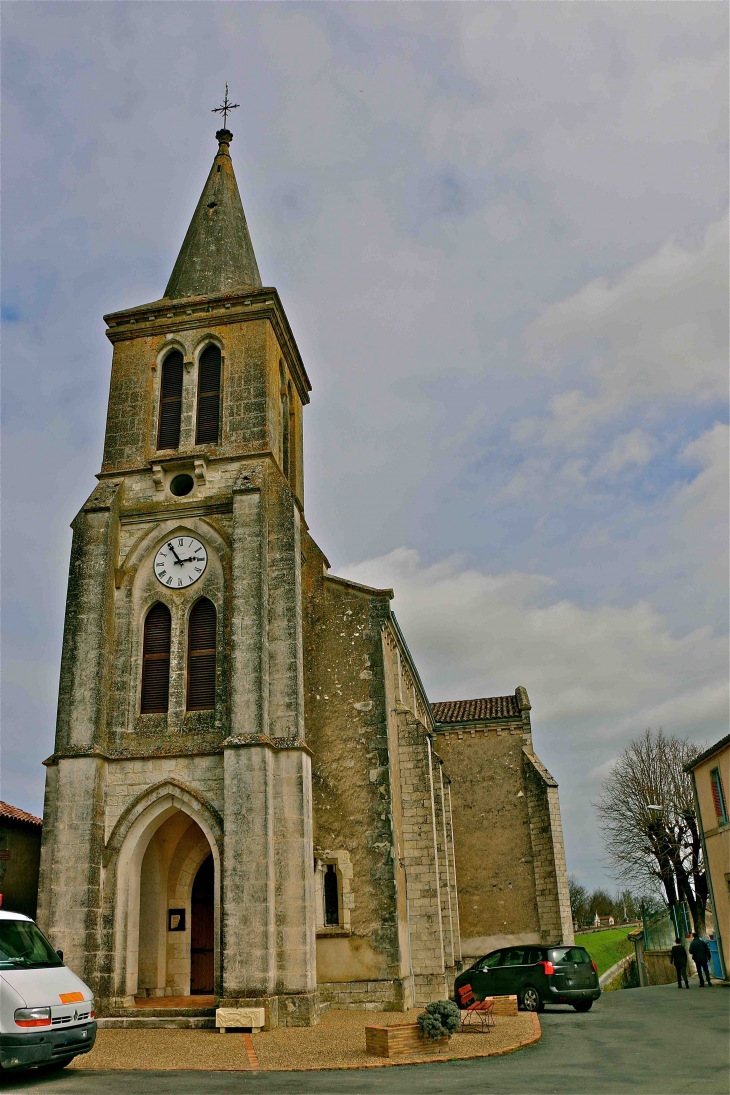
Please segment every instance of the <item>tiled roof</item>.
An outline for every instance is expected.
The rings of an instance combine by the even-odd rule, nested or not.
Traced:
[[[430,704],[437,723],[455,723],[507,718],[520,718],[520,712],[515,695],[464,700],[439,702]]]
[[[42,819],[39,818],[7,803],[0,801],[0,819],[3,818],[38,825],[42,825]]]
[[[728,735],[695,757],[690,763],[685,766],[684,771],[689,772],[703,762],[709,759],[715,754],[730,744],[730,735]]]

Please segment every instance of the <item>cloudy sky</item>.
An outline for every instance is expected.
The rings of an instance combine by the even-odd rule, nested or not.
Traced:
[[[536,749],[560,783],[569,868],[588,885],[609,882],[592,803],[613,756],[647,725],[708,742],[726,733],[727,301],[726,5],[719,3],[272,3],[73,2],[7,3],[3,9],[3,460],[4,712],[3,798],[34,812],[42,811],[43,759],[52,749],[71,519],[92,489],[100,463],[111,354],[101,314],[160,297],[216,149],[213,114],[227,78],[235,102],[232,154],[264,283],[280,291],[315,389],[306,416],[307,520],[338,574],[397,590],[394,605],[432,700],[505,694],[524,684],[531,696]]]

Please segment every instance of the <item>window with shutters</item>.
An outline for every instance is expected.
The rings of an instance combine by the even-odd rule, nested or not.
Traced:
[[[141,699],[141,713],[163,713],[168,711],[169,695],[171,625],[171,615],[169,610],[163,603],[156,603],[147,614],[144,624],[142,680]]]
[[[209,443],[217,444],[219,436],[221,372],[222,356],[218,346],[211,344],[204,349],[199,358],[198,369],[198,387],[196,444]]]
[[[215,705],[217,617],[216,609],[212,602],[206,598],[201,598],[194,606],[190,614],[188,625],[188,663],[187,710],[200,710],[213,709]]]
[[[174,449],[179,448],[182,404],[183,374],[183,354],[175,349],[165,359],[162,366],[157,450]]]
[[[710,773],[710,777],[712,794],[717,820],[720,825],[726,825],[728,821],[727,809],[722,781],[719,768],[715,768]]]

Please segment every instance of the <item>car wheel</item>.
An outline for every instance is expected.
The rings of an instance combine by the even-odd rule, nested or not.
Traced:
[[[587,1012],[591,1009],[593,1002],[592,1000],[583,1000],[577,1002],[572,1005],[577,1012]]]
[[[538,1012],[543,1010],[544,1005],[541,997],[537,989],[533,985],[528,985],[521,991],[520,1002],[523,1009],[529,1012]]]

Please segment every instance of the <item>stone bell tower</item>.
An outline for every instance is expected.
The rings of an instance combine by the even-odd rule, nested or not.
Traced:
[[[265,1002],[271,1025],[317,1022],[310,750],[304,736],[301,572],[303,516],[302,412],[311,387],[277,291],[262,285],[230,157],[231,131],[218,131],[217,153],[162,300],[106,315],[113,354],[104,455],[98,484],[74,521],[55,749],[48,761],[39,921],[73,968],[96,990],[102,1015],[122,1015],[139,997],[208,995],[225,1004]]]

